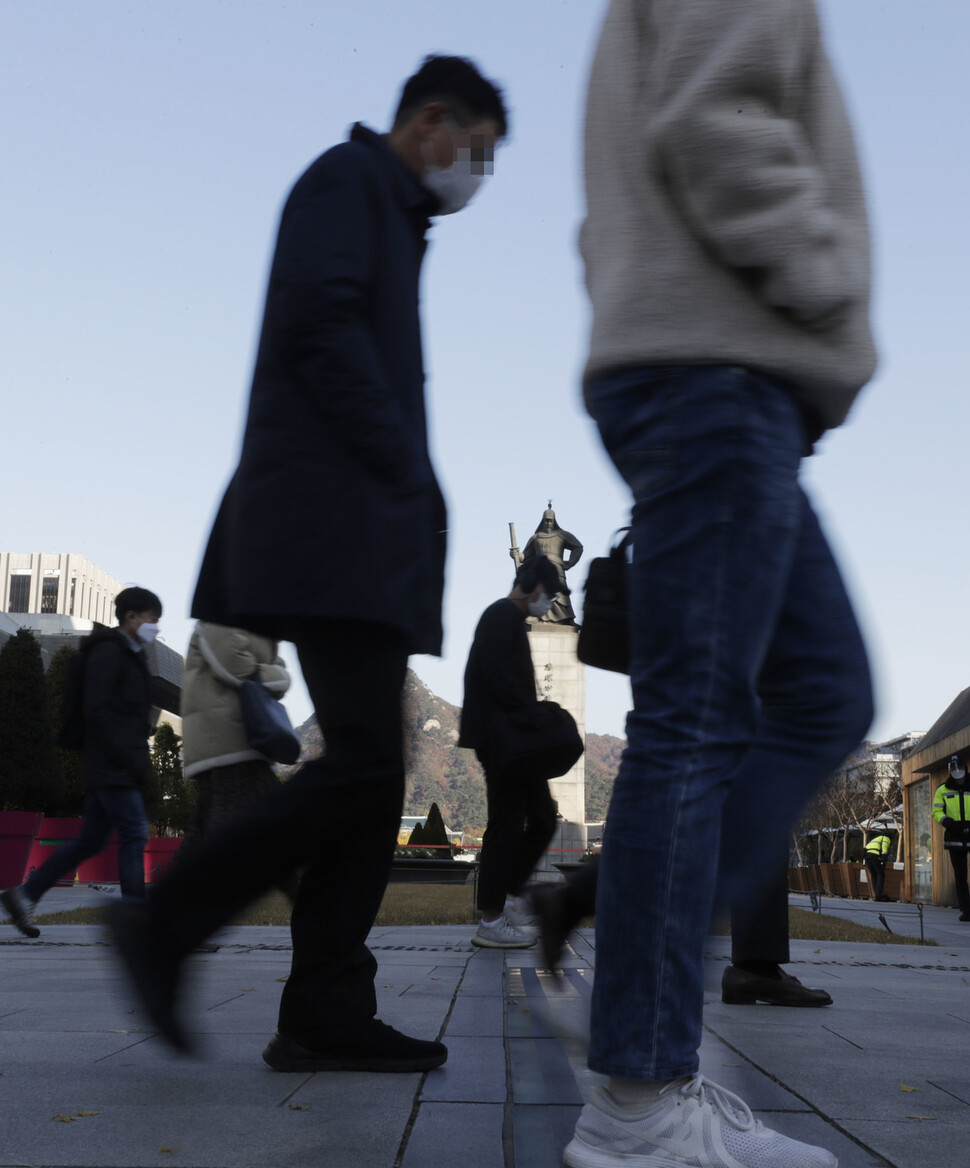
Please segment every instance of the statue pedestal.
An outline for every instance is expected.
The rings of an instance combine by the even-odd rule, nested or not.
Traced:
[[[580,735],[585,739],[585,667],[577,657],[578,630],[575,626],[538,622],[528,622],[527,630],[539,698],[555,701],[570,712],[576,721]],[[582,755],[579,760],[567,774],[549,783],[551,793],[558,805],[560,819],[556,833],[535,872],[536,878],[548,880],[559,879],[561,873],[553,866],[558,863],[576,863],[584,856],[587,842],[585,823],[585,761]]]

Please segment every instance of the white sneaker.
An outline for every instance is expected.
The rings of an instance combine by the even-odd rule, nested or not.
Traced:
[[[838,1168],[837,1158],[825,1149],[798,1142],[765,1127],[739,1097],[697,1075],[687,1081],[677,1080],[660,1092],[660,1102],[639,1114],[620,1109],[604,1087],[599,1087],[581,1113],[572,1139],[563,1155],[568,1168],[708,1168]]]
[[[486,948],[527,948],[536,945],[536,938],[512,925],[504,915],[494,924],[488,925],[481,921],[476,932],[471,939],[473,945]]]
[[[538,923],[532,908],[531,902],[527,896],[507,898],[503,914],[508,921],[516,928],[533,927]]]

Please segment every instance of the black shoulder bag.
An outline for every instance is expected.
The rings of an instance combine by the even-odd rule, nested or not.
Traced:
[[[577,650],[580,661],[594,667],[621,673],[629,674],[629,629],[627,573],[628,569],[627,549],[632,547],[632,532],[628,526],[618,530],[614,536],[624,533],[622,539],[611,548],[608,555],[591,560],[586,582],[582,625],[579,633]]]

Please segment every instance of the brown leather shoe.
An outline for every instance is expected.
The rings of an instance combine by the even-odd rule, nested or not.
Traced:
[[[817,1007],[830,1005],[833,999],[825,990],[804,986],[794,977],[779,969],[780,979],[758,975],[731,965],[725,968],[722,978],[722,1001],[727,1004],[755,1004],[760,1001],[775,1005],[794,1007]]]

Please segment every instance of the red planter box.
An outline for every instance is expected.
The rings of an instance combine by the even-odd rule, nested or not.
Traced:
[[[66,817],[44,817],[33,843],[27,865],[27,875],[34,869],[38,868],[66,841],[72,839],[80,833],[84,822],[82,818]],[[56,882],[56,886],[73,886],[75,873],[70,872]]]
[[[144,867],[146,883],[156,882],[174,862],[178,851],[183,841],[182,837],[154,837],[147,840],[144,856]]]
[[[23,881],[32,849],[34,838],[41,826],[44,817],[41,812],[11,812],[0,812],[0,890],[18,885]]]
[[[116,831],[112,831],[107,844],[102,852],[82,862],[79,866],[77,872],[79,882],[86,883],[118,883],[120,878],[118,864],[118,840]]]

